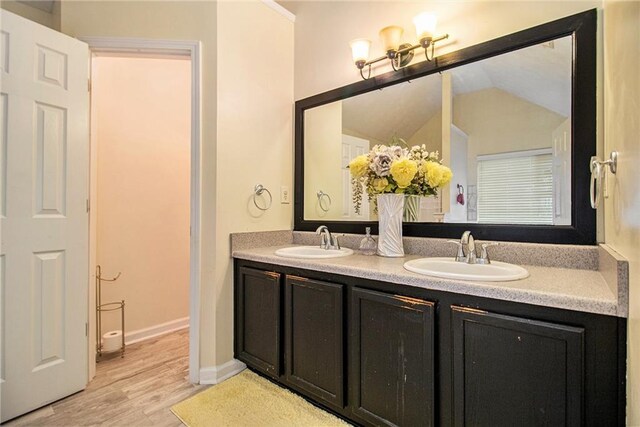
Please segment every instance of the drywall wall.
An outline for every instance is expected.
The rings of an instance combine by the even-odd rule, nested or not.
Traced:
[[[442,113],[438,112],[432,117],[427,119],[426,123],[412,136],[408,140],[407,142],[409,146],[420,145],[424,144],[429,151],[438,151],[440,154],[442,150]]]
[[[36,8],[24,3],[19,2],[15,0],[2,0],[0,3],[0,8],[4,9],[20,16],[56,30],[60,30],[60,1],[53,2],[51,11],[49,12]]]
[[[627,399],[627,426],[640,426],[640,170],[638,166],[640,162],[640,90],[640,2],[614,1],[606,0],[604,4],[604,18],[605,140],[605,153],[615,150],[619,152],[618,171],[616,175],[608,174],[609,197],[604,200],[605,222],[605,242],[629,261],[630,279],[628,331]]]
[[[287,229],[291,229],[293,204],[280,204],[280,187],[284,185],[292,192],[293,146],[293,23],[261,2],[218,2],[217,27],[218,50],[217,85],[218,122],[217,179],[216,189],[218,204],[216,227],[217,238],[215,282],[216,364],[227,362],[233,357],[233,300],[232,265],[229,234],[233,232]],[[272,207],[266,211],[257,211],[252,203],[253,187],[259,183],[270,189],[274,198]],[[247,50],[237,46],[254,46],[257,40],[268,42],[268,48]]]
[[[217,133],[215,120],[217,105],[216,82],[217,45],[216,22],[217,4],[213,2],[166,1],[130,2],[96,1],[64,1],[61,10],[61,31],[74,37],[101,36],[132,38],[187,40],[197,40],[201,42],[201,133],[201,238],[199,242],[201,254],[200,258],[201,304],[201,366],[215,366],[215,351],[214,310],[216,305],[214,280],[216,237],[216,149]]]
[[[343,136],[342,123],[342,102],[336,102],[310,109],[305,112],[305,127],[304,131],[305,157],[304,169],[305,173],[305,186],[304,217],[308,219],[341,219],[343,211],[342,207],[343,194],[341,165],[342,161],[342,140]],[[317,194],[320,190],[330,195],[332,202],[327,213],[320,208]]]
[[[200,368],[220,366],[233,358],[232,277],[229,238],[230,232],[284,229],[291,228],[293,204],[279,204],[280,185],[286,185],[292,191],[293,65],[293,23],[260,1],[235,2],[161,1],[130,2],[93,1],[89,2],[62,2],[61,28],[64,33],[74,36],[101,36],[200,41],[202,46],[201,71],[201,187],[200,280],[201,284],[200,353]],[[273,207],[262,214],[256,214],[252,207],[251,194],[256,183],[261,183],[270,189],[274,197]],[[256,40],[269,40],[269,49],[245,50],[237,47],[254,45]]]
[[[359,72],[352,62],[348,41],[358,38],[368,38],[372,40],[371,58],[383,55],[381,42],[378,37],[379,30],[388,25],[401,25],[405,30],[403,40],[412,42],[416,40],[412,17],[426,10],[433,11],[438,17],[437,34],[446,32],[450,34],[449,40],[437,44],[437,54],[453,51],[569,15],[601,6],[602,1],[555,1],[542,3],[534,1],[441,1],[428,2],[414,1],[356,1],[334,2],[310,1],[283,2],[296,13],[295,44],[295,99],[300,99],[361,80]],[[384,62],[373,71],[378,74],[390,71],[390,66]],[[417,53],[414,62],[424,59],[424,55]]]
[[[496,88],[491,88],[455,96],[453,102],[453,123],[468,136],[468,173],[467,178],[469,184],[476,184],[477,176],[477,155],[483,155],[552,147],[552,133],[566,118],[556,113]]]
[[[94,207],[97,224],[97,263],[102,266],[103,275],[108,278],[122,271],[121,277],[114,283],[103,283],[102,302],[126,300],[126,332],[148,328],[167,322],[189,316],[189,231],[191,62],[184,59],[97,57],[92,60],[92,100],[93,148],[97,150],[97,203]],[[120,328],[119,312],[103,313],[103,332]]]

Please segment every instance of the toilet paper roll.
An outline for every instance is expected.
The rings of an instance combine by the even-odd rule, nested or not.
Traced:
[[[116,351],[121,349],[122,343],[122,330],[115,330],[114,331],[110,331],[104,334],[102,338],[102,352],[108,352]]]

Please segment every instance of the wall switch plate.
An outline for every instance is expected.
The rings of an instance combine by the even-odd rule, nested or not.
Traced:
[[[291,199],[290,195],[290,191],[288,186],[281,186],[280,197],[281,204],[289,204]]]

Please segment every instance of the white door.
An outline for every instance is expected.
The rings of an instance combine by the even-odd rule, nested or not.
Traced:
[[[453,178],[449,185],[449,197],[448,201],[442,200],[443,204],[448,204],[449,209],[444,218],[446,223],[464,223],[468,222],[467,215],[467,195],[464,194],[464,205],[457,203],[457,197],[460,191],[466,193],[467,185],[467,179],[468,161],[467,157],[468,151],[468,136],[456,126],[451,123],[450,142],[450,159],[449,166],[453,174]],[[457,188],[458,184],[462,186],[462,189]]]
[[[569,117],[557,128],[552,132],[553,146],[553,187],[554,225],[571,225],[571,121]]]
[[[1,231],[1,320],[0,409],[2,422],[83,389],[87,382],[87,345],[86,326],[88,310],[88,217],[86,204],[88,186],[88,46],[83,43],[3,10],[0,15],[1,115],[2,160],[1,183],[2,218]]]
[[[352,201],[352,189],[351,176],[348,167],[349,162],[354,158],[360,155],[367,154],[370,150],[369,146],[370,144],[368,140],[343,134],[342,137],[342,160],[341,164],[342,176],[342,205],[343,209],[342,216],[343,219],[361,220],[369,220],[369,212],[370,208],[366,189],[363,194],[361,208],[359,214],[355,212],[355,208]]]

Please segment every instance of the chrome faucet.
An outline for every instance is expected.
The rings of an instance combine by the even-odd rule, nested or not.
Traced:
[[[328,250],[332,249],[336,250],[340,249],[339,241],[337,236],[332,235],[327,226],[322,225],[317,228],[316,233],[317,235],[321,235],[321,241],[320,248]]]
[[[497,246],[499,243],[483,243],[481,246],[481,254],[479,259],[476,254],[475,240],[470,231],[465,231],[459,241],[455,240],[448,240],[449,243],[453,243],[457,245],[458,249],[455,260],[459,262],[464,262],[470,264],[491,264],[487,248],[491,246]]]

